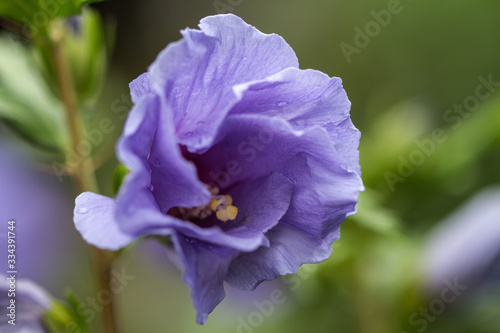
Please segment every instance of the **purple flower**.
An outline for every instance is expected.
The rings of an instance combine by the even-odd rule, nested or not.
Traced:
[[[234,15],[218,15],[202,19],[199,30],[182,30],[183,39],[168,46],[145,73],[130,84],[134,104],[117,148],[119,158],[130,170],[116,200],[91,193],[83,193],[77,198],[74,217],[76,226],[88,243],[107,249],[119,249],[142,235],[170,236],[180,263],[184,269],[184,280],[191,287],[194,306],[198,312],[197,323],[205,323],[208,315],[225,296],[223,282],[245,290],[253,290],[260,282],[296,271],[302,264],[320,262],[330,257],[332,242],[338,239],[340,225],[347,216],[355,212],[358,193],[363,187],[360,175],[358,147],[360,134],[349,118],[350,103],[339,78],[331,78],[315,70],[300,70],[294,52],[280,36],[263,34]]]
[[[0,331],[5,333],[14,332],[39,333],[47,332],[44,326],[42,317],[44,312],[48,311],[52,303],[50,296],[40,287],[29,280],[22,280],[8,279],[5,275],[0,275],[0,304],[1,308],[7,311],[7,316],[3,318],[0,324]]]
[[[478,290],[485,288],[498,288],[500,280],[500,225],[499,221],[500,211],[500,186],[492,186],[482,190],[442,221],[438,225],[431,233],[425,245],[425,250],[421,258],[423,271],[426,278],[426,283],[431,291],[439,291],[442,287],[443,281],[453,281],[457,279],[468,286]]]

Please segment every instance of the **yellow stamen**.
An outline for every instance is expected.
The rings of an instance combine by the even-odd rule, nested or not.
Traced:
[[[228,214],[227,210],[220,210],[216,212],[217,219],[219,219],[221,221],[225,222],[229,220]]]
[[[213,199],[211,202],[210,207],[212,211],[216,211],[217,209],[217,207],[219,203],[217,199]]]
[[[238,212],[238,208],[232,205],[233,201],[232,197],[229,194],[224,196],[217,196],[211,201],[210,206],[211,210],[216,212],[216,217],[221,221],[226,222],[229,220],[235,220]]]
[[[238,208],[232,205],[229,205],[226,210],[227,212],[227,216],[229,219],[230,220],[235,220],[236,217],[238,213]]]

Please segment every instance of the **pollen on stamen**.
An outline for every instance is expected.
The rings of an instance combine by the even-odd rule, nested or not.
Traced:
[[[219,203],[217,199],[213,199],[211,202],[210,207],[212,211],[216,211],[217,209],[217,205],[218,207]]]
[[[232,205],[233,201],[232,197],[229,195],[218,195],[213,198],[210,204],[210,208],[214,211],[216,211],[220,209],[226,209],[228,205]]]
[[[235,220],[238,213],[238,208],[234,206],[230,205],[225,209],[219,210],[216,213],[217,219],[218,219],[223,222],[226,222],[230,220]]]
[[[229,194],[224,196],[220,196],[216,197],[211,201],[210,206],[211,210],[216,212],[216,217],[221,221],[226,222],[230,220],[235,220],[238,212],[238,208],[232,205],[233,201],[232,197]]]
[[[227,222],[229,220],[228,213],[226,209],[222,210],[220,210],[216,212],[217,219],[218,219],[223,222]]]
[[[201,206],[188,208],[182,207],[173,207],[168,210],[167,214],[188,221],[197,221],[207,219],[214,211],[216,214],[216,218],[221,221],[224,222],[235,220],[238,213],[238,208],[232,205],[234,199],[229,195],[219,195],[219,191],[217,188],[206,185],[212,196],[212,200],[208,203]]]
[[[231,220],[235,220],[238,213],[238,208],[232,205],[229,205],[226,210],[227,211],[227,215],[230,221]]]

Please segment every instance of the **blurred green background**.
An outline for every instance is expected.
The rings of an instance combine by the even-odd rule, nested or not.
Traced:
[[[116,43],[103,96],[91,122],[111,118],[117,129],[108,136],[100,151],[99,180],[104,193],[112,196],[111,175],[118,162],[113,155],[113,144],[120,134],[125,112],[129,109],[128,83],[144,71],[167,44],[180,38],[179,30],[188,27],[195,28],[202,17],[216,14],[221,5],[265,33],[276,33],[284,37],[296,52],[302,68],[313,68],[341,78],[352,104],[351,116],[362,135],[360,148],[363,179],[367,190],[361,195],[357,214],[343,223],[341,240],[335,243],[332,257],[322,264],[304,267],[298,275],[262,285],[254,292],[239,292],[228,289],[228,298],[212,313],[206,326],[196,326],[188,288],[183,282],[179,270],[170,263],[160,247],[151,243],[141,244],[126,254],[119,263],[135,278],[119,296],[123,331],[128,333],[143,332],[306,332],[371,333],[428,332],[487,333],[500,332],[500,278],[484,287],[479,281],[436,315],[426,316],[419,311],[435,303],[445,285],[433,282],[432,274],[422,269],[428,239],[440,223],[482,189],[500,183],[500,87],[481,88],[490,95],[460,114],[453,109],[471,100],[482,80],[500,82],[500,0],[452,1],[403,0],[399,2],[399,13],[391,15],[390,22],[371,35],[362,47],[356,46],[357,27],[365,32],[366,25],[375,22],[373,11],[388,10],[394,0],[349,1],[345,0],[235,0],[205,1],[115,0],[94,5],[111,25],[116,24]],[[88,283],[88,270],[68,259],[68,269],[56,262],[51,264],[54,270],[39,282],[58,296],[62,287],[73,287],[83,300],[92,293]],[[3,144],[22,151],[26,157],[34,153],[11,130],[1,127]],[[43,185],[72,197],[70,180]],[[57,251],[81,251],[83,244],[76,233],[70,233],[73,241]],[[269,303],[274,289],[284,291],[284,304]],[[348,61],[340,46],[343,42],[357,48]],[[71,200],[58,203],[61,211],[72,210]],[[462,271],[465,278],[476,268],[463,265]],[[62,214],[60,224],[72,224],[67,214]],[[442,134],[439,142],[432,137],[436,130]],[[460,252],[451,259],[460,266]],[[500,251],[500,244],[484,251]],[[37,260],[52,262],[45,256]],[[443,240],[443,250],[449,245]],[[29,158],[25,163],[34,166]]]

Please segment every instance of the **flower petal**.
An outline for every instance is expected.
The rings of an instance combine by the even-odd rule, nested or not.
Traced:
[[[224,125],[225,132],[218,144],[198,158],[197,165],[203,165],[202,169],[208,171],[200,175],[207,183],[211,178],[223,188],[232,186],[273,170],[281,173],[295,183],[295,189],[289,209],[278,225],[266,234],[271,242],[269,252],[262,248],[257,251],[261,257],[279,267],[284,257],[293,256],[298,260],[289,261],[288,273],[294,272],[302,263],[324,260],[329,256],[331,243],[337,238],[341,222],[354,211],[359,191],[364,190],[359,173],[347,169],[340,154],[334,147],[330,136],[324,128],[313,127],[303,131],[296,131],[284,120],[257,115],[230,115]],[[267,271],[265,276],[248,276],[249,281],[241,285],[245,288],[253,287],[259,282],[282,274],[283,268]],[[303,254],[302,243],[307,245],[311,251],[317,254],[315,258]],[[293,241],[281,240],[282,234],[285,239],[288,233]],[[256,260],[252,253],[241,257]],[[279,236],[278,240],[270,238],[275,234]],[[235,170],[239,166],[239,172],[230,172]],[[260,262],[266,268],[266,262]]]
[[[151,214],[144,216],[142,222],[148,225],[140,234],[147,234],[166,235],[171,234],[175,231],[193,239],[215,246],[221,246],[238,251],[247,252],[253,251],[262,246],[269,246],[269,242],[264,233],[275,226],[288,210],[293,193],[294,185],[290,180],[277,172],[273,173],[245,183],[228,193],[233,197],[233,204],[237,206],[239,210],[236,220],[224,223],[216,219],[213,215],[198,225],[188,221],[183,221],[168,215],[163,215],[156,217]]]
[[[197,324],[204,324],[208,318],[208,314],[224,299],[225,295],[223,284],[230,262],[238,252],[224,247],[216,246],[177,234],[172,237],[178,255],[184,270],[184,280],[191,288],[191,294],[195,308],[198,312],[197,319]]]
[[[75,202],[74,217],[75,226],[87,243],[91,244],[102,249],[117,250],[129,244],[134,238],[122,231],[119,226],[115,218],[116,203],[115,200],[107,197],[90,192],[84,192],[77,197]]]
[[[336,149],[335,145],[325,128],[315,126],[302,130],[296,130],[286,121],[279,118],[250,114],[240,114],[236,115],[229,115],[222,126],[216,145],[202,155],[192,154],[188,156],[198,167],[200,179],[205,183],[214,183],[221,189],[231,188],[236,185],[249,179],[262,176],[274,171],[280,172],[292,180],[287,173],[291,163],[290,159],[299,159],[303,156],[308,156],[327,165],[331,172],[341,178],[351,179],[355,182],[356,191],[363,188],[359,174],[349,168],[342,153]],[[351,145],[356,146],[359,142],[354,135]],[[345,186],[350,187],[349,181]]]
[[[354,127],[349,117],[349,112],[351,104],[342,85],[342,80],[336,77],[332,78],[321,72],[313,70],[302,70],[295,68],[288,68],[263,80],[251,82],[239,85],[234,88],[241,100],[230,112],[230,114],[241,114],[248,113],[279,117],[288,121],[297,130],[302,130],[315,125],[323,126],[330,135],[336,149],[342,154],[348,169],[354,170],[360,174],[358,146],[360,135],[359,131]]]
[[[117,218],[120,222],[123,229],[130,233],[141,233],[148,227],[168,226],[171,220],[164,217],[169,208],[176,206],[192,207],[204,204],[209,200],[210,195],[204,185],[198,180],[195,167],[183,158],[175,141],[171,122],[166,112],[159,113],[159,99],[152,95],[147,95],[140,100],[130,113],[124,131],[117,148],[119,158],[128,168],[131,172],[125,179],[118,196]],[[162,127],[156,128],[161,121]]]
[[[496,185],[483,189],[455,211],[438,223],[426,241],[422,255],[420,266],[426,278],[428,286],[434,291],[439,290],[442,286],[443,281],[456,279],[474,288],[486,287],[490,282],[497,283],[500,279],[500,225],[499,221],[500,211],[500,186]]]
[[[207,17],[200,22],[200,30],[187,29],[182,31],[183,39],[168,46],[158,57],[149,69],[151,86],[163,98],[165,103],[171,107],[176,133],[180,143],[184,145],[192,152],[201,152],[211,145],[219,126],[231,108],[238,100],[232,89],[234,85],[265,78],[286,68],[298,66],[298,61],[293,51],[279,35],[265,35],[236,16],[230,14]]]
[[[271,174],[242,184],[231,191],[229,193],[233,199],[233,203],[238,209],[236,220],[225,222],[218,221],[214,214],[204,221],[204,225],[208,226],[217,225],[229,235],[245,238],[253,238],[257,237],[266,239],[264,235],[268,230],[275,226],[288,210],[293,193],[294,187],[294,183],[278,172],[272,172]]]
[[[143,73],[138,77],[130,83],[130,85],[131,97],[134,104],[137,104],[142,97],[150,93],[149,74],[150,73]]]
[[[7,320],[0,321],[0,331],[4,333],[24,332],[29,333],[43,333],[47,332],[43,322],[43,314],[50,309],[53,303],[49,294],[42,288],[30,280],[24,279],[20,279],[15,282],[17,286],[16,291],[15,301],[16,316],[15,325],[10,324]],[[0,274],[0,306],[3,310],[11,305],[11,298],[7,295],[12,291],[7,276]]]
[[[338,238],[340,234],[338,230],[330,235],[328,241],[325,240],[319,247],[317,239],[290,225],[280,222],[277,226],[270,230],[267,235],[270,240],[270,246],[260,248],[254,252],[244,253],[232,261],[225,281],[231,285],[242,290],[254,290],[262,281],[270,281],[280,276],[287,274],[295,274],[301,265],[307,263],[317,263],[323,261],[330,256],[332,250],[331,243]]]

